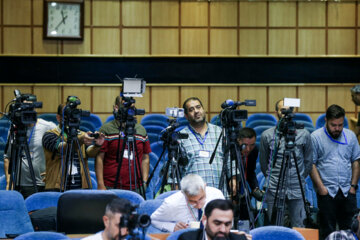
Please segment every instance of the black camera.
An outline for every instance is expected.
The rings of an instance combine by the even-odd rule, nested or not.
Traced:
[[[233,126],[238,127],[242,121],[246,121],[248,117],[248,113],[247,110],[238,110],[236,109],[237,107],[242,105],[249,106],[256,106],[256,100],[245,100],[245,102],[234,101],[230,99],[229,99],[225,101],[225,102],[221,104],[221,108],[223,109],[220,115],[221,116],[221,120],[223,127],[231,127]]]
[[[99,133],[92,133],[88,136],[93,137],[96,139],[98,139],[100,135]]]
[[[114,118],[120,121],[120,122],[124,122],[135,119],[134,118],[134,116],[139,115],[143,115],[145,114],[145,110],[143,109],[137,109],[133,106],[132,105],[137,101],[131,97],[122,97],[123,102],[121,107],[117,110],[119,111],[114,111]]]
[[[283,115],[279,122],[279,126],[278,128],[280,133],[285,136],[286,147],[291,148],[293,148],[295,145],[296,129],[302,129],[304,128],[304,124],[296,123],[297,122],[292,119],[294,118],[293,107],[291,107],[287,109],[281,109],[281,112]]]
[[[11,101],[13,102],[10,106],[8,115],[11,121],[15,126],[19,127],[31,124],[35,124],[37,120],[37,114],[35,110],[33,109],[38,108],[42,108],[42,102],[37,102],[37,99],[35,95],[29,94],[23,94],[18,90],[14,90],[15,99]]]
[[[76,135],[78,130],[80,126],[81,117],[87,117],[91,116],[89,111],[85,111],[77,108],[77,106],[81,104],[81,102],[77,96],[68,96],[67,101],[67,103],[63,111],[64,119],[64,124],[65,132],[68,134]]]
[[[131,206],[130,214],[123,214],[120,220],[119,226],[121,227],[119,228],[128,228],[130,235],[134,235],[134,230],[139,227],[141,228],[145,228],[149,227],[151,223],[151,219],[149,215],[143,214],[138,214],[136,211],[137,206]]]

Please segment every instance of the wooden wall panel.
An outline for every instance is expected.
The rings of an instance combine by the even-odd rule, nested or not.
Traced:
[[[326,36],[325,30],[321,29],[300,29],[298,33],[299,35],[298,47],[299,55],[325,55],[326,51]]]
[[[37,54],[50,54],[48,55],[55,54],[60,54],[60,41],[48,40],[43,40],[43,29],[39,27],[37,27],[33,29],[33,40],[34,48],[33,46],[34,52],[32,53]]]
[[[266,55],[266,41],[267,43],[266,30],[264,29],[241,29],[239,35],[239,54],[244,56],[247,55]]]
[[[210,2],[210,26],[215,27],[232,27],[237,26],[237,12],[238,4],[235,0],[231,2]]]
[[[179,52],[179,39],[178,35],[179,33],[178,29],[153,29],[152,32],[152,39],[151,43],[152,53],[156,55],[177,55]]]
[[[210,102],[210,108],[209,112],[219,112],[222,110],[221,105],[225,100],[230,99],[237,101],[238,99],[237,92],[237,88],[235,87],[221,87],[215,86],[217,87],[210,87],[210,94],[209,98]]]
[[[251,106],[252,107],[241,106],[242,109],[246,109],[250,112],[266,112],[267,110],[267,90],[265,86],[258,87],[240,86],[239,91],[239,101],[251,100],[255,99],[256,101],[256,105],[255,107]]]
[[[311,118],[313,122],[314,128],[316,125],[316,121],[319,116],[323,113],[325,113],[325,111],[321,113],[310,114],[312,113],[307,113]]]
[[[296,3],[294,2],[269,2],[269,26],[274,27],[294,27],[296,24]]]
[[[85,28],[87,29],[84,29],[84,37],[83,41],[64,41],[63,50],[64,54],[80,55],[81,54],[91,54],[91,42],[90,38],[91,34],[91,30],[89,28]]]
[[[4,24],[9,25],[30,25],[31,21],[31,1],[17,0],[3,0],[3,18]]]
[[[15,98],[14,91],[16,89],[21,90],[19,91],[23,94],[29,93],[32,94],[32,87],[26,86],[12,85],[14,86],[5,86],[3,87],[4,97],[3,95],[4,103],[4,107],[12,100]],[[9,107],[8,109],[6,109],[8,111],[9,111]],[[2,110],[6,111],[5,110],[5,109]]]
[[[357,53],[359,56],[360,52],[360,46],[359,48],[360,44],[360,36],[359,38],[360,34],[360,30],[357,30],[357,37],[358,35],[357,40],[357,47],[358,45],[357,49]]]
[[[43,0],[33,0],[33,10],[32,8],[33,14],[33,24],[36,25],[42,25],[43,23]]]
[[[181,54],[184,55],[207,55],[208,51],[208,30],[206,29],[182,29],[181,32]]]
[[[275,86],[269,88],[269,100],[268,105],[269,103],[269,107],[268,112],[275,111],[275,104],[277,101],[286,97],[289,98],[296,98],[296,87],[284,87],[286,86],[276,87]]]
[[[349,29],[329,29],[328,32],[328,54],[333,55],[350,55],[355,54],[355,30]]]
[[[195,2],[185,1],[181,0],[181,26],[207,26],[208,24],[208,3],[206,2]]]
[[[325,27],[326,17],[326,5],[322,2],[299,2],[298,7],[299,5],[299,26],[304,27]]]
[[[141,1],[143,0],[135,1],[131,1],[126,0],[122,1],[122,22],[123,26],[149,26],[149,1]]]
[[[128,28],[130,29],[123,29],[122,34],[122,53],[125,55],[147,55],[150,53],[149,38],[149,29],[139,29],[141,28],[132,29]]]
[[[99,112],[111,114],[113,110],[113,106],[115,103],[116,96],[120,95],[121,88],[120,87],[106,86],[97,86],[93,88],[93,111],[95,112]]]
[[[30,28],[20,27],[5,27],[4,26],[3,33],[4,54],[31,54],[31,32]]]
[[[234,29],[214,29],[210,30],[210,55],[237,55],[237,31]]]
[[[34,93],[37,97],[37,101],[39,101],[43,102],[43,107],[36,110],[39,113],[50,113],[57,112],[57,108],[60,103],[62,102],[61,99],[61,88],[56,86],[38,86],[34,87]]]
[[[344,87],[338,86],[336,87],[328,87],[328,97],[327,102],[328,100],[328,106],[333,105],[331,104],[336,104],[344,108],[346,112],[349,112],[354,111],[354,104],[351,99],[351,95],[350,88],[345,86]]]
[[[266,26],[267,18],[267,3],[265,2],[244,2],[240,1],[239,6],[239,22],[240,26],[255,27],[262,27]]]
[[[183,102],[179,103],[179,87],[163,87],[157,86],[151,88],[151,95],[152,97],[151,102],[151,106],[152,112],[163,113],[165,113],[165,109],[168,107],[182,107],[182,103]]]
[[[119,26],[120,22],[120,3],[119,1],[107,0],[93,0],[93,17],[92,21],[94,26]]]
[[[92,53],[94,54],[109,55],[119,55],[120,53],[120,30],[118,29],[106,29],[96,28],[98,29],[93,29],[93,49]]]
[[[80,99],[81,103],[77,108],[84,110],[91,111],[91,87],[69,86],[70,87],[65,86],[63,89],[63,103],[66,103],[67,97],[70,96],[76,96]]]
[[[296,51],[296,32],[295,30],[281,29],[272,29],[270,30],[269,31],[269,54],[272,55],[295,55]]]
[[[179,24],[179,10],[180,6],[178,1],[163,1],[155,0],[151,2],[151,22],[152,26],[178,26]]]
[[[332,27],[351,27],[355,26],[355,22],[356,4],[351,2],[345,2],[333,3],[329,2],[328,7],[328,25]]]
[[[190,87],[185,86],[187,87],[181,87],[181,106],[182,106],[185,100],[190,97],[198,97],[201,101],[203,105],[206,112],[209,112],[209,103],[208,88],[204,86],[198,87]]]
[[[145,92],[143,95],[143,97],[138,97],[134,98],[136,102],[136,108],[143,109],[145,109],[145,112],[151,112],[150,103],[150,97],[151,95],[150,90],[151,92],[150,87],[146,87]],[[143,118],[140,116],[139,116],[139,117]]]
[[[300,108],[297,110],[300,112],[323,112],[326,105],[326,88],[324,87],[316,87],[312,86],[314,87],[298,87],[298,92],[299,96],[297,97],[301,99]]]
[[[91,4],[92,0],[85,0],[84,5],[84,10],[85,14],[84,21],[84,25],[88,27],[89,26],[91,25],[92,21],[92,19],[91,19],[93,15],[92,16],[91,8]]]

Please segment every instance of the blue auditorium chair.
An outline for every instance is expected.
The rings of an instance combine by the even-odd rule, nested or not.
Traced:
[[[15,238],[17,240],[57,240],[68,239],[72,239],[70,238],[69,238],[65,235],[61,233],[46,231],[39,231],[37,232],[32,232],[23,234]]]
[[[92,189],[96,190],[98,185],[97,186],[97,181],[94,177],[90,176],[91,183],[92,185]]]
[[[149,121],[162,121],[160,122],[168,123],[168,119],[169,119],[166,115],[162,114],[149,114],[145,116],[144,116],[141,121],[141,125],[146,125],[146,122]]]
[[[152,200],[147,200],[142,202],[139,206],[137,210],[138,213],[141,214],[146,214],[150,216],[158,207],[160,207],[163,202],[163,199],[150,199]]]
[[[276,124],[277,123],[277,119],[271,114],[265,113],[255,113],[251,115],[250,115],[247,120],[246,122],[246,126],[251,122],[257,120],[267,120],[272,121]]]
[[[311,133],[316,130],[313,124],[314,123],[311,123],[307,121],[300,120],[296,120],[297,125],[298,124],[302,124],[304,125],[304,129],[308,130],[310,133]]]
[[[272,127],[276,125],[276,122],[268,120],[264,120],[260,119],[262,120],[256,120],[249,122],[245,123],[247,124],[246,127],[253,128],[259,126],[268,126]]]
[[[146,126],[151,125],[159,126],[165,128],[169,126],[169,123],[168,123],[161,121],[153,120],[149,120],[145,122],[142,124],[146,129]]]
[[[161,135],[165,128],[161,126],[155,125],[145,125],[144,128],[145,128],[147,133],[149,134],[150,133],[154,133],[160,135]]]
[[[326,114],[324,114],[326,113],[322,114],[317,118],[315,126],[316,129],[323,128],[321,127],[325,126],[325,120]],[[349,128],[348,121],[347,117],[345,115],[344,122],[344,128]]]
[[[307,114],[303,113],[295,113],[294,116],[293,120],[298,121],[305,121],[310,123],[313,124],[312,118]]]
[[[19,235],[30,232],[34,232],[34,231],[28,212],[26,208],[24,199],[20,193],[16,191],[10,191],[0,190],[0,238],[6,238],[6,234],[17,234]]]
[[[253,128],[256,133],[257,139],[257,140],[260,139],[262,133],[266,130],[272,127],[270,126],[258,126]]]
[[[6,177],[4,174],[0,176],[0,190],[6,190]]]
[[[57,114],[55,113],[43,113],[45,114],[40,114],[39,113],[38,118],[41,118],[47,121],[50,121],[57,125],[58,123],[56,117]]]
[[[116,189],[112,189],[109,191],[111,191],[120,198],[124,198],[127,199],[134,204],[138,205],[144,202],[145,201],[143,197],[139,194],[135,192],[128,190]]]
[[[186,127],[188,124],[189,126],[189,124],[188,120],[184,117],[180,118],[178,118],[177,121],[179,123],[179,127]],[[181,131],[177,129],[176,131]]]
[[[280,240],[278,239],[285,240],[305,240],[305,239],[300,233],[295,230],[288,228],[280,226],[266,226],[262,227],[259,227],[254,229],[250,231],[253,240]]]
[[[150,147],[153,153],[155,153],[158,157],[159,158],[163,150],[163,141],[157,141],[152,143],[151,143]]]
[[[89,131],[93,132],[97,131],[97,129],[95,125],[91,122],[86,120],[81,120],[80,123],[80,130],[82,127],[86,127]]]
[[[109,115],[111,116],[108,116],[105,122],[106,123],[111,121],[114,120],[114,115]]]
[[[160,135],[156,133],[148,133],[147,136],[148,134],[148,138],[150,142],[151,145],[152,143],[160,141]]]
[[[7,141],[7,137],[9,132],[9,129],[5,127],[0,127],[0,136],[4,141],[2,142],[6,142]]]
[[[90,122],[95,126],[95,130],[99,130],[102,125],[102,123],[101,119],[98,115],[94,114],[90,114],[90,116],[86,117],[82,116],[81,119],[81,123],[84,120]]]
[[[221,124],[221,120],[219,116],[220,115],[215,115],[215,116],[211,118],[210,123],[212,123],[213,124],[221,127],[222,125]]]
[[[171,191],[165,192],[157,196],[156,199],[164,199],[179,191],[180,190],[173,190]]]
[[[0,127],[4,127],[9,128],[10,126],[10,120],[8,119],[0,119]]]
[[[38,192],[31,195],[25,200],[25,204],[28,212],[30,212],[50,207],[56,207],[59,199],[62,193],[58,192],[51,192],[45,191],[47,192]]]

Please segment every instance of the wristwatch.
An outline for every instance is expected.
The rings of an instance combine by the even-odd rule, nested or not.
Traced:
[[[356,191],[358,189],[358,185],[356,184],[351,184],[351,188],[352,186]]]

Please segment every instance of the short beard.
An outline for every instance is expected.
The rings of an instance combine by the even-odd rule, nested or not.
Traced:
[[[211,240],[228,240],[229,238],[229,234],[225,233],[224,234],[223,232],[224,236],[217,236],[218,232],[217,233],[213,233],[208,226],[205,226],[205,233],[203,233],[208,235],[208,238],[209,236]]]
[[[327,124],[326,125],[327,131],[333,139],[336,139],[340,137],[341,133],[341,131],[337,136],[333,135],[333,132],[332,134]]]

